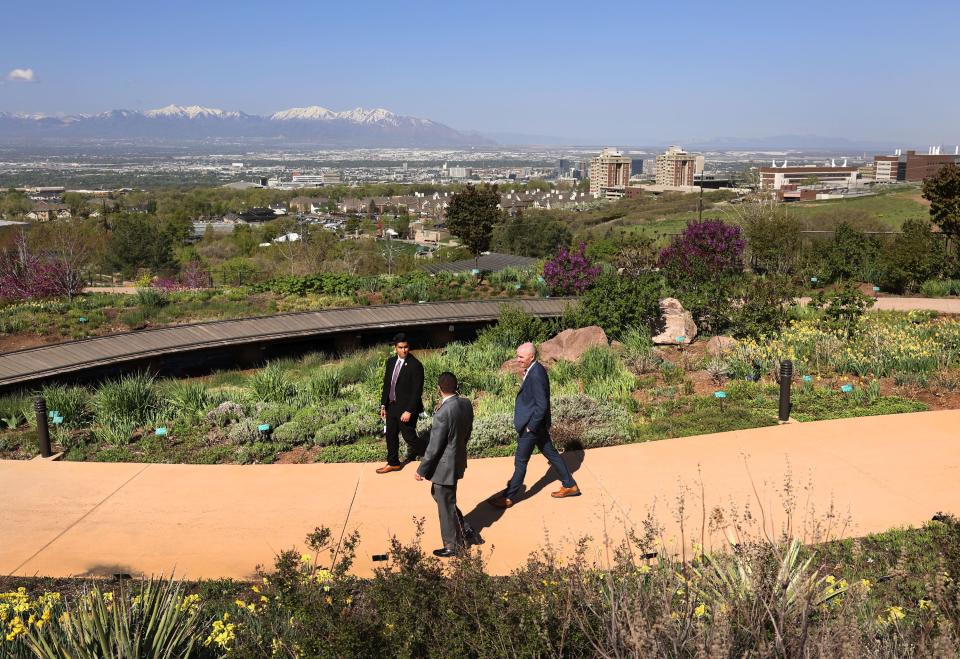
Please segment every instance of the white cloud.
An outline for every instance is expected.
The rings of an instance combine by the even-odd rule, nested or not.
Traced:
[[[24,82],[28,83],[37,82],[37,78],[33,69],[27,68],[26,69],[14,68],[7,74],[6,79],[12,82]]]

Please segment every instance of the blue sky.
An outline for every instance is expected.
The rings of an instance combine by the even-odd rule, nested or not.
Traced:
[[[177,102],[264,114],[289,107],[318,104],[337,111],[364,105],[434,119],[461,129],[564,136],[614,144],[647,144],[706,137],[802,134],[902,142],[907,146],[960,142],[960,4],[954,0],[793,2],[538,2],[261,2],[91,2],[6,2],[0,19],[0,111],[60,113],[95,112],[116,108],[149,109]]]

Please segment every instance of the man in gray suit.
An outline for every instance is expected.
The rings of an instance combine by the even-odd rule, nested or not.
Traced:
[[[469,542],[473,541],[474,532],[466,526],[456,501],[457,481],[463,477],[467,464],[467,443],[472,432],[473,410],[471,401],[457,395],[458,381],[451,372],[443,372],[438,379],[438,385],[442,398],[440,405],[434,414],[428,447],[415,475],[416,481],[429,480],[433,483],[431,491],[438,506],[443,547],[433,551],[434,555],[446,558],[454,555]]]

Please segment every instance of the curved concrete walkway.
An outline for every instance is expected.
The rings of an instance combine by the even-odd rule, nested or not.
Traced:
[[[529,496],[507,511],[495,510],[483,501],[502,487],[512,470],[512,458],[472,460],[459,490],[460,507],[487,540],[482,548],[494,573],[507,573],[548,543],[567,555],[580,537],[591,536],[590,557],[606,564],[612,549],[632,529],[639,533],[649,512],[663,524],[665,545],[675,548],[693,541],[722,546],[721,533],[701,533],[702,523],[720,507],[728,519],[748,505],[755,523],[753,533],[777,534],[787,519],[784,509],[794,507],[793,532],[812,541],[816,522],[829,536],[860,535],[902,525],[921,525],[938,511],[960,513],[960,414],[958,410],[798,424],[608,448],[565,454],[585,495],[558,501],[548,495],[556,485],[542,457],[534,456],[528,475]],[[356,530],[362,535],[355,570],[367,575],[375,565],[371,556],[387,551],[392,534],[406,542],[414,538],[414,517],[426,519],[424,545],[427,550],[439,546],[437,518],[428,483],[415,481],[411,467],[390,475],[376,475],[372,464],[225,466],[72,463],[37,461],[0,461],[3,504],[0,508],[0,574],[57,576],[172,573],[189,578],[251,577],[257,564],[268,565],[281,549],[301,547],[306,534],[320,524],[331,527],[337,536]],[[677,512],[681,498],[685,514],[682,544]]]

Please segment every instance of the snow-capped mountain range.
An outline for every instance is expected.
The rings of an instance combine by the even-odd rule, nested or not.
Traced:
[[[62,142],[100,140],[142,140],[176,142],[257,140],[278,143],[354,146],[455,146],[492,144],[491,140],[474,133],[465,133],[431,120],[397,114],[382,108],[335,111],[319,106],[297,107],[262,116],[199,106],[170,105],[147,111],[113,110],[101,113],[54,116],[39,114],[17,114],[0,112],[0,140],[21,142],[31,140],[57,141]]]

